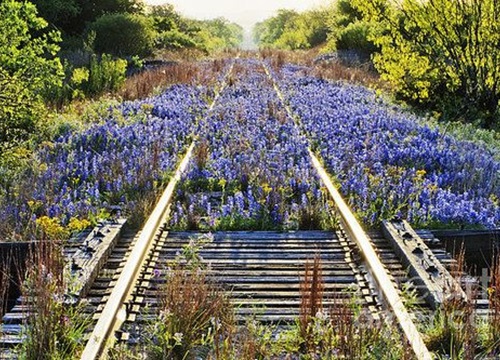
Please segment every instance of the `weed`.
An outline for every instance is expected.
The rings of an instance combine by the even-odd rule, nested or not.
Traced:
[[[90,319],[83,314],[83,304],[75,305],[68,303],[65,295],[69,280],[64,278],[63,271],[64,265],[61,250],[61,245],[53,241],[41,241],[35,248],[27,264],[27,274],[22,289],[24,304],[26,311],[23,327],[24,340],[18,350],[19,359],[32,360],[48,360],[74,358],[83,349],[83,335]]]
[[[3,316],[6,310],[9,293],[10,285],[12,282],[12,273],[11,268],[12,256],[10,252],[4,255],[0,251],[0,313],[0,318]]]
[[[221,359],[222,354],[227,353],[234,329],[234,313],[229,298],[221,288],[210,280],[199,253],[202,245],[193,239],[174,262],[167,273],[166,285],[161,295],[158,317],[153,324],[153,340],[146,346],[149,359],[194,359],[200,356],[205,357],[208,353],[213,352],[216,359]],[[202,242],[208,240],[202,238]]]
[[[454,286],[449,292],[451,295],[443,302],[442,307],[431,318],[427,329],[424,329],[425,341],[428,348],[439,356],[449,356],[453,359],[459,359],[470,360],[474,359],[477,351],[478,341],[478,332],[474,301],[477,292],[474,287],[466,292],[467,299],[463,299],[459,294],[459,286],[469,280],[464,277],[465,271],[465,254],[463,249],[459,254],[451,270],[451,274],[456,280]]]
[[[304,340],[304,348],[309,351],[313,349],[314,345],[312,337],[312,327],[311,329],[312,320],[323,310],[323,305],[322,307],[324,287],[322,276],[321,256],[316,254],[312,263],[312,264],[308,261],[305,266],[304,277],[300,285],[301,299],[299,321],[300,332],[303,340]]]
[[[486,326],[484,346],[489,356],[498,356],[500,353],[500,256],[497,255],[493,257],[491,270],[490,283],[487,289],[489,303],[489,312]]]

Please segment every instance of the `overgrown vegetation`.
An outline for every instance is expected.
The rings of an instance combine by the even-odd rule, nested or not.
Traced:
[[[371,57],[382,80],[391,85],[391,90],[397,97],[442,120],[469,123],[489,129],[498,130],[500,91],[500,52],[497,45],[500,40],[500,9],[496,0],[460,0],[400,1],[378,0],[362,1],[336,0],[331,7],[299,13],[292,10],[281,10],[274,16],[256,25],[254,29],[254,36],[260,47],[294,50],[299,49],[310,49],[320,45],[322,53],[336,52],[318,60],[332,60],[336,63],[345,58],[354,65],[365,62]]]
[[[348,0],[337,0],[327,22],[328,26],[328,39],[325,51],[348,50],[355,50],[368,57],[378,49],[375,45],[369,38],[371,32],[372,24],[363,18],[363,14],[354,6],[352,1]]]
[[[62,85],[63,70],[60,60],[56,56],[58,49],[59,34],[53,31],[47,32],[47,22],[38,16],[35,6],[29,3],[7,0],[0,3],[0,68],[0,158],[4,158],[5,152],[21,145],[35,134],[39,126],[43,126],[44,108],[44,102],[52,89]]]
[[[308,49],[320,45],[326,40],[328,30],[326,25],[329,14],[328,9],[320,9],[312,10],[302,13],[298,13],[293,10],[283,10],[278,11],[277,15],[255,25],[253,32],[254,40],[262,47],[266,47],[291,50],[304,49]]]
[[[374,62],[382,77],[392,83],[397,93],[404,99],[442,113],[443,118],[478,123],[487,128],[494,128],[498,127],[500,91],[500,52],[498,45],[500,38],[500,9],[496,0],[431,0],[423,2],[415,0],[394,3],[384,0],[355,1],[354,4],[373,25],[375,30],[369,37],[380,48],[380,52],[374,55]]]
[[[48,360],[77,358],[84,345],[84,334],[86,327],[90,322],[89,315],[85,315],[83,311],[83,304],[78,304],[66,296],[71,285],[71,279],[65,277],[68,273],[63,271],[64,265],[60,244],[54,241],[42,241],[35,247],[27,266],[28,272],[22,288],[26,316],[23,326],[23,333],[24,339],[17,349],[18,358],[25,360]]]
[[[111,359],[137,359],[144,355],[152,359],[197,359],[220,360],[239,359],[244,360],[267,359],[314,359],[393,360],[412,359],[396,331],[384,322],[374,321],[359,303],[355,291],[350,291],[331,307],[323,307],[324,287],[321,275],[321,264],[319,256],[306,265],[300,286],[301,290],[301,314],[295,323],[270,325],[259,322],[256,318],[249,317],[243,325],[236,323],[235,308],[230,301],[230,293],[226,293],[210,279],[210,269],[205,267],[200,251],[205,243],[212,240],[209,235],[190,241],[174,261],[165,269],[156,269],[154,276],[165,277],[166,284],[160,296],[158,312],[139,340],[139,346],[129,349],[121,345],[112,350]]]

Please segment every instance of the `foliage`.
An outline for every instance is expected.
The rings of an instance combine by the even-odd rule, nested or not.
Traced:
[[[292,50],[312,48],[325,42],[327,35],[327,27],[326,25],[329,14],[329,9],[318,9],[300,13],[290,10],[279,10],[277,15],[257,24],[254,29],[254,40],[262,47],[269,47]]]
[[[256,24],[254,31],[254,40],[258,43],[264,45],[272,45],[281,37],[285,30],[288,24],[292,23],[299,15],[296,11],[290,10],[282,9],[277,12],[275,16],[263,21],[263,22]]]
[[[206,47],[208,51],[221,50],[228,48],[236,48],[243,40],[243,31],[242,27],[223,18],[217,18],[210,20],[206,20],[195,23],[200,26],[202,32],[209,34],[209,38],[206,42]]]
[[[397,5],[384,0],[354,1],[368,20],[377,25],[377,30],[372,39],[381,50],[374,58],[375,65],[385,79],[391,82],[402,97],[445,113],[446,117],[470,121],[481,119],[486,128],[494,128],[498,123],[498,108],[500,97],[500,50],[497,45],[500,40],[500,8],[496,0],[431,0],[423,2],[416,0],[403,1]]]
[[[169,31],[175,29],[185,29],[185,21],[180,14],[176,12],[174,6],[170,4],[166,4],[164,5],[150,6],[148,9],[148,16],[152,18],[154,27],[157,32],[160,33],[164,31]]]
[[[118,91],[124,83],[126,79],[126,73],[128,64],[126,60],[122,59],[114,59],[110,54],[103,54],[100,56],[94,55],[90,56],[89,63],[85,66],[73,68],[69,63],[65,63],[66,73],[66,78],[62,87],[52,92],[49,100],[50,104],[59,109],[74,100],[83,100],[88,97],[96,97],[107,92],[113,93]]]
[[[87,83],[83,82],[83,88],[86,94],[91,95],[97,95],[108,91],[110,92],[117,91],[125,81],[125,76],[127,68],[127,61],[122,59],[113,59],[111,55],[103,54],[99,59],[94,55],[91,60]]]
[[[24,81],[15,76],[11,76],[4,70],[0,67],[0,87],[3,91],[0,95],[0,155],[5,156],[7,150],[11,149],[30,138],[35,133],[37,126],[39,117],[43,112],[43,104],[39,97],[35,96],[24,83]]]
[[[328,20],[328,40],[327,49],[331,51],[338,50],[346,50],[353,49],[363,52],[368,55],[376,51],[375,45],[368,39],[371,31],[372,26],[368,21],[364,20],[361,12],[353,6],[353,2],[349,0],[339,0],[335,2],[335,6],[332,11],[332,15]]]
[[[78,0],[31,0],[37,7],[41,17],[47,20],[52,27],[61,30],[66,37],[71,36],[81,36],[84,32],[86,25],[91,23],[104,14],[123,13],[141,13],[144,8],[143,2],[139,0],[102,0],[98,1]]]
[[[198,47],[198,43],[189,35],[176,29],[164,31],[162,33],[158,34],[155,40],[155,47],[159,49],[175,49],[194,48]]]
[[[81,11],[81,7],[78,0],[30,0],[37,8],[40,16],[46,20],[53,28],[60,29],[65,29],[69,24],[69,20],[76,17]]]
[[[103,15],[90,25],[90,31],[95,32],[94,49],[99,53],[106,53],[121,57],[133,56],[137,55],[143,57],[149,55],[153,50],[154,32],[152,22],[146,17],[142,15],[117,13],[115,14],[107,14]]]
[[[60,87],[62,79],[62,67],[59,59],[54,56],[59,49],[56,43],[60,38],[57,32],[45,32],[47,24],[43,19],[37,16],[36,8],[30,3],[7,0],[0,3],[0,55],[0,113],[0,156],[7,148],[11,148],[28,139],[36,130],[43,113],[43,99],[50,89]]]
[[[208,52],[219,51],[224,49],[237,47],[243,40],[243,29],[238,25],[223,18],[217,18],[210,20],[193,20],[182,17],[179,13],[177,13],[172,5],[167,4],[159,6],[153,6],[149,8],[148,15],[153,21],[154,27],[157,33],[155,43],[155,48],[160,49],[172,49],[195,48]]]

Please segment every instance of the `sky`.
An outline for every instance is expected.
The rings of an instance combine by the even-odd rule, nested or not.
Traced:
[[[284,8],[291,9],[295,9],[300,11],[317,6],[330,3],[328,0],[230,0],[146,0],[147,3],[156,5],[160,4],[169,3],[174,5],[176,10],[189,17],[201,19],[208,19],[222,16],[229,20],[237,23],[247,29],[249,29],[257,22],[274,15],[276,10]]]

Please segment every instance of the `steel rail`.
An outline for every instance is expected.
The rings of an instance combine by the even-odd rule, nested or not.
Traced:
[[[119,317],[121,311],[123,311],[124,302],[131,293],[136,281],[139,276],[143,262],[151,248],[158,229],[160,227],[174,193],[175,188],[180,179],[182,174],[187,167],[192,156],[196,141],[193,141],[171,180],[144,226],[135,246],[132,250],[129,259],[125,265],[122,272],[113,289],[100,317],[91,335],[81,356],[81,360],[89,360],[98,359],[105,348],[110,345],[110,338],[113,332],[120,321]]]
[[[336,206],[343,227],[346,232],[359,248],[367,264],[368,271],[375,281],[385,301],[396,318],[399,325],[418,360],[432,360],[433,356],[427,348],[423,339],[405,306],[401,297],[398,291],[393,284],[387,271],[384,267],[373,246],[368,236],[354,215],[337,189],[325,169],[312,150],[308,146],[308,151],[314,167],[327,189]],[[266,73],[271,81],[278,96],[291,119],[294,121],[301,133],[305,136],[305,130],[302,124],[286,103],[283,95],[278,85],[266,65],[263,65]]]
[[[195,136],[187,151],[152,212],[145,224],[137,241],[133,248],[127,261],[90,336],[85,348],[81,356],[81,360],[95,360],[106,354],[106,350],[113,344],[115,339],[113,335],[114,331],[118,330],[124,320],[122,315],[126,315],[125,302],[131,295],[141,271],[143,265],[148,255],[154,246],[154,240],[159,230],[167,215],[170,204],[176,187],[186,169],[193,155],[194,149],[198,141],[198,136]],[[214,107],[222,92],[227,85],[227,79],[234,67],[234,61],[227,72],[222,85],[215,96],[208,110],[209,113]]]
[[[382,263],[370,241],[368,236],[361,226],[352,212],[332,182],[329,176],[314,153],[309,148],[309,154],[312,160],[313,164],[326,187],[330,195],[334,201],[344,229],[358,246],[361,251],[368,266],[369,273],[375,280],[386,302],[392,311],[412,348],[415,355],[419,360],[432,360],[433,357],[427,348],[422,337],[405,306],[402,299]]]

